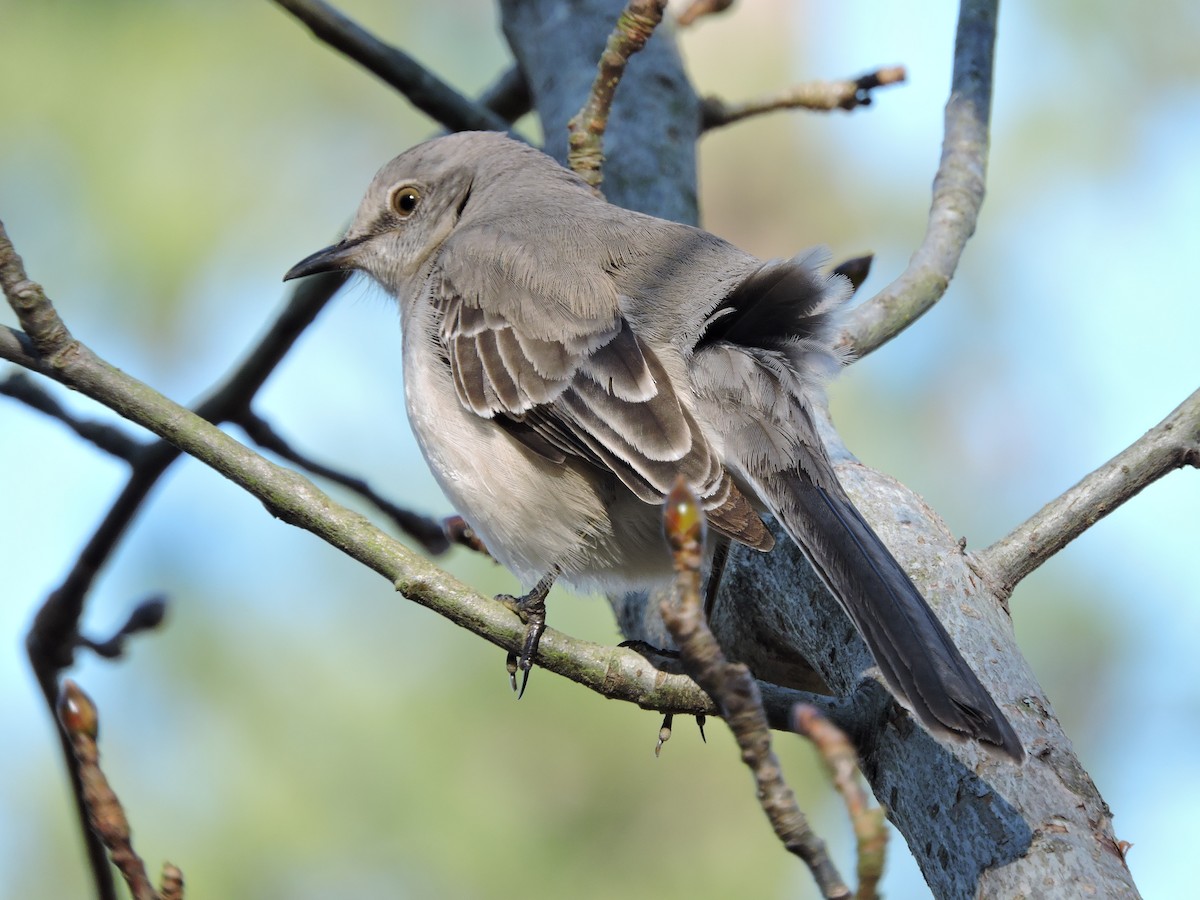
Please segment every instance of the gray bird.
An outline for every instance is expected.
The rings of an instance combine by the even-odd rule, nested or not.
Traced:
[[[712,532],[764,552],[775,542],[759,515],[768,510],[802,551],[862,634],[888,686],[932,731],[981,740],[1017,761],[1024,757],[1021,742],[907,575],[849,500],[818,437],[812,413],[825,381],[844,361],[833,346],[838,313],[851,291],[845,278],[820,273],[820,253],[764,262],[699,229],[618,208],[595,196],[583,181],[541,152],[496,132],[453,134],[418,145],[386,164],[374,178],[344,239],[295,265],[284,280],[332,270],[363,270],[399,302],[406,402],[413,431],[438,484],[495,557],[534,590],[514,604],[529,624],[518,666],[527,674],[544,624],[544,597],[556,576],[583,590],[645,589],[669,582],[673,571],[663,536],[661,503],[681,474],[701,501]]]

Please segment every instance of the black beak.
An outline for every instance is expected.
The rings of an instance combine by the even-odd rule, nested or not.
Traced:
[[[355,259],[359,246],[370,236],[365,236],[343,241],[312,254],[295,265],[284,275],[283,282],[311,275],[328,272],[345,270],[355,268]]]

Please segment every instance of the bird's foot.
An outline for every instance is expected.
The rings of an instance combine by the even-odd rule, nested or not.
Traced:
[[[680,658],[680,651],[672,649],[661,648],[642,640],[635,639],[620,642],[617,646],[621,648],[625,648],[630,649],[643,656],[657,656],[676,660]]]
[[[519,654],[509,651],[506,662],[512,689],[517,693],[519,699],[523,696],[540,640],[546,628],[546,613],[545,600],[556,576],[556,572],[546,576],[528,593],[523,596],[499,595],[497,599],[516,613],[525,624],[526,628]],[[517,672],[522,672],[521,682],[518,690]]]

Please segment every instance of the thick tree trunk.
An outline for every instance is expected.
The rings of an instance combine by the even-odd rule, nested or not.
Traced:
[[[749,663],[759,677],[789,687],[812,688],[812,669],[835,694],[853,696],[838,718],[859,747],[864,772],[881,804],[905,837],[936,897],[1136,897],[1136,889],[1112,834],[1110,813],[1081,765],[1016,644],[1001,585],[967,553],[920,498],[892,480],[857,463],[828,427],[826,439],[848,492],[916,582],[1016,728],[1030,757],[1023,767],[993,758],[973,745],[947,747],[930,737],[906,714],[899,714],[877,683],[862,676],[871,659],[846,618],[786,537],[771,555],[734,552],[712,625],[728,654]],[[698,104],[678,56],[669,26],[664,25],[630,64],[618,93],[606,140],[605,194],[614,203],[680,221],[696,222],[695,143],[699,136]],[[621,9],[621,0],[500,0],[504,31],[529,84],[545,131],[547,151],[565,161],[567,121],[582,105],[595,73],[595,62]],[[664,644],[655,599],[637,595],[611,599],[626,635]],[[939,137],[930,135],[931,154]]]

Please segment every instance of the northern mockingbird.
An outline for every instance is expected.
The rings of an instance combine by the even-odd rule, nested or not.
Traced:
[[[909,578],[844,493],[817,433],[812,412],[825,380],[844,362],[833,346],[837,314],[850,292],[846,279],[821,273],[817,253],[765,262],[702,230],[619,208],[595,196],[583,181],[540,152],[498,133],[474,132],[437,138],[399,155],[376,174],[344,239],[296,264],[284,279],[332,270],[363,270],[397,300],[400,309],[407,412],[423,454],[442,489],[496,558],[534,590],[516,605],[530,623],[519,665],[527,675],[544,622],[544,596],[557,575],[583,590],[648,588],[668,581],[673,571],[661,529],[661,504],[680,474],[700,500],[715,534],[765,552],[775,543],[759,514],[771,512],[806,556],[863,636],[890,690],[936,732],[980,740],[1017,760],[1024,756],[1017,736]]]

